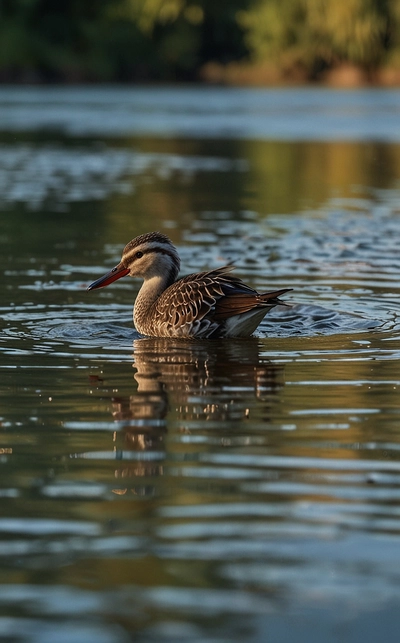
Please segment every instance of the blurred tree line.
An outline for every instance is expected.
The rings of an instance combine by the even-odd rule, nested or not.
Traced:
[[[180,81],[201,79],[232,82],[291,80],[318,80],[327,72],[347,65],[356,67],[371,78],[381,69],[400,69],[400,0],[0,0],[0,80],[15,82]]]

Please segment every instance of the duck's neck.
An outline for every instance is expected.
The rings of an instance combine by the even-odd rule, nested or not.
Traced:
[[[160,296],[175,280],[175,275],[169,274],[164,275],[157,275],[145,280],[137,296],[134,306],[133,316],[135,328],[142,334],[148,334],[147,328],[151,322],[153,315],[152,307]]]

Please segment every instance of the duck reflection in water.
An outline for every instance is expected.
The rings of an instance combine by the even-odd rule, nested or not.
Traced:
[[[124,424],[124,428],[114,434],[116,455],[125,463],[115,471],[116,478],[141,479],[164,475],[163,465],[166,455],[167,415],[170,429],[174,423],[178,432],[190,435],[198,432],[211,434],[223,446],[229,446],[238,430],[243,434],[243,423],[249,419],[253,410],[257,407],[257,417],[266,423],[270,422],[270,410],[277,393],[284,384],[283,365],[270,363],[266,358],[260,357],[259,339],[252,337],[247,339],[217,340],[202,341],[165,338],[142,338],[134,341],[134,377],[137,383],[137,391],[128,397],[113,397],[113,417]],[[139,487],[130,490],[143,496],[152,493],[152,487],[147,485]],[[133,451],[147,452],[147,457],[142,459],[132,459]],[[127,488],[114,490],[118,495],[128,492]]]

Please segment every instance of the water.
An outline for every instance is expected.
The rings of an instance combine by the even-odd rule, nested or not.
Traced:
[[[400,444],[399,435],[399,190],[399,91],[350,92],[293,90],[66,89],[15,88],[0,91],[1,326],[0,342],[0,640],[33,643],[75,641],[103,643],[201,641],[358,641],[398,640]],[[275,308],[249,340],[185,341],[139,338],[132,326],[132,303],[139,284],[127,278],[101,291],[86,292],[87,285],[119,260],[121,249],[136,234],[157,229],[168,233],[180,249],[184,273],[234,260],[239,275],[258,289],[294,287],[286,297],[291,306]]]

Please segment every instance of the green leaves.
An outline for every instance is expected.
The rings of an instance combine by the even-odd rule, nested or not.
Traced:
[[[230,64],[244,61],[242,80],[253,66],[268,65],[276,70],[276,78],[290,76],[296,69],[304,79],[314,79],[322,72],[348,63],[368,72],[384,64],[400,64],[400,0],[218,0],[96,0],[57,0],[0,0],[0,79],[18,80],[31,73],[41,80],[79,81],[96,80],[166,80],[198,79],[207,63],[229,69]]]

